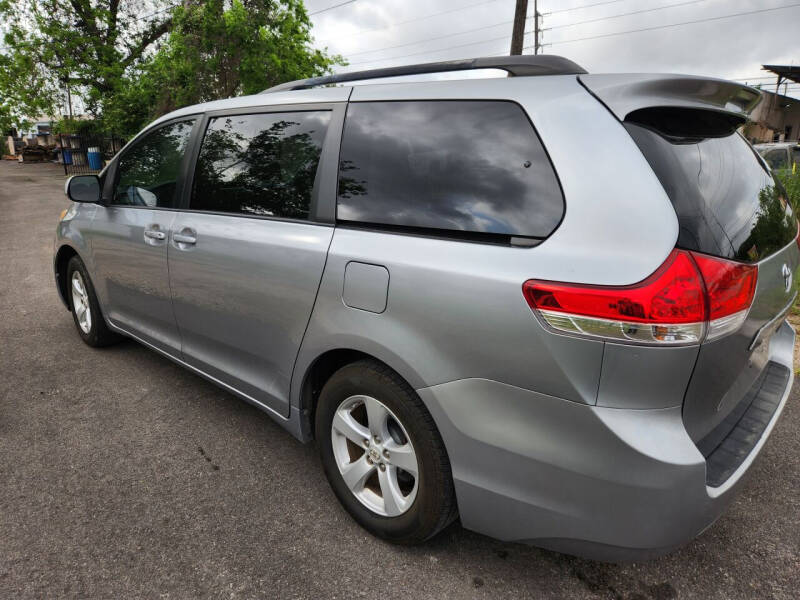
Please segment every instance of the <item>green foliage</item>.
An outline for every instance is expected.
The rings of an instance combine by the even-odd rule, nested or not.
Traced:
[[[785,187],[788,199],[796,215],[800,215],[800,184],[800,164],[798,164],[792,173],[792,169],[783,169],[776,171],[776,176]]]
[[[344,60],[311,47],[311,23],[301,0],[185,0],[181,3],[165,0],[0,0],[0,22],[5,23],[4,53],[0,53],[0,129],[24,117],[53,112],[62,103],[67,86],[81,98],[106,129],[125,135],[133,134],[152,119],[181,106],[255,92],[287,80],[324,74]]]
[[[85,135],[102,135],[104,132],[103,123],[95,119],[78,119],[66,117],[55,121],[52,125],[52,129],[53,133],[59,134],[63,133]]]
[[[125,84],[114,98],[104,106],[106,116],[121,124],[125,133],[133,133],[155,117],[180,107],[201,102],[254,93],[284,81],[325,74],[336,64],[344,64],[342,59],[311,48],[310,21],[300,0],[233,0],[229,3],[218,0],[207,0],[201,3],[187,3],[173,11],[173,27],[164,44],[148,59],[142,61],[125,79]]]
[[[23,53],[0,54],[0,134],[16,126],[24,129],[31,125],[30,118],[34,118],[41,114],[52,112],[54,92],[53,85],[46,70],[31,55]],[[0,4],[0,17],[2,14],[2,4]]]
[[[33,116],[43,112],[53,114],[57,105],[63,104],[66,88],[83,97],[90,109],[95,111],[106,99],[113,96],[126,70],[142,57],[147,49],[168,31],[171,25],[171,15],[167,10],[144,20],[138,18],[144,5],[151,13],[168,5],[168,0],[151,0],[145,4],[135,0],[0,0],[0,21],[5,24],[4,53],[0,59],[0,102],[13,119],[22,116]]]

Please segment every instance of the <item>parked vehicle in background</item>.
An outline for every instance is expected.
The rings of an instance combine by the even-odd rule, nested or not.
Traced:
[[[774,143],[755,144],[755,148],[773,170],[789,170],[793,173],[796,173],[800,162],[800,144],[796,142],[778,142]]]
[[[301,441],[316,439],[326,475],[343,506],[366,530],[396,543],[422,543],[460,516],[464,527],[496,537],[606,559],[641,557],[667,551],[698,535],[722,513],[779,417],[792,386],[794,332],[784,319],[796,296],[797,224],[780,185],[737,131],[760,96],[757,90],[728,81],[676,75],[593,75],[560,56],[516,56],[395,68],[292,82],[259,94],[179,109],[153,123],[122,150],[99,176],[73,176],[65,191],[74,202],[58,224],[54,261],[55,283],[84,341],[93,347],[132,337],[261,408]],[[502,68],[512,77],[328,87],[353,80],[483,68]]]

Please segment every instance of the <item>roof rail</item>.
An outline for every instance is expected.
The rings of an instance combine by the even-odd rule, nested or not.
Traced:
[[[563,57],[554,55],[515,55],[513,56],[486,57],[409,65],[342,73],[287,82],[267,89],[261,93],[307,89],[317,86],[353,81],[422,74],[483,69],[499,69],[507,71],[510,76],[523,76],[583,74],[588,72],[575,63]]]

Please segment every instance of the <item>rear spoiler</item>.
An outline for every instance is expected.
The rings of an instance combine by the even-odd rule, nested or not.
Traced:
[[[749,114],[762,98],[759,90],[742,84],[720,79],[681,75],[649,74],[581,74],[579,80],[583,86],[599,100],[619,119],[623,122],[632,112],[655,108],[696,109],[728,114],[743,124],[747,119]]]

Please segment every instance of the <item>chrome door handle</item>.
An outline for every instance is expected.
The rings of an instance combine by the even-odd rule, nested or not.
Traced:
[[[162,240],[166,239],[166,235],[164,232],[156,230],[145,230],[144,233],[145,237],[156,240]]]
[[[187,244],[191,245],[196,244],[196,237],[190,235],[177,233],[173,233],[173,238],[174,242],[183,244]]]

